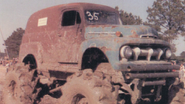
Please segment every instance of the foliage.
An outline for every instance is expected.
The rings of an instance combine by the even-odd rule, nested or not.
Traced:
[[[177,63],[180,63],[185,62],[185,58],[179,57],[181,56],[176,56],[175,61],[176,59]]]
[[[176,60],[177,56],[174,54],[172,54],[171,59],[172,60]]]
[[[23,33],[24,35],[24,30],[21,28],[17,28],[16,31],[13,32],[12,35],[7,38],[7,40],[5,40],[5,42],[7,49],[10,60],[12,58],[18,57],[19,53],[19,49],[22,39]]]
[[[146,22],[143,24],[149,25],[157,30],[157,31],[161,33],[162,39],[169,41],[167,42],[172,42],[173,39],[177,38],[178,33],[179,34],[184,35],[185,27],[184,28],[185,18],[185,2],[181,0],[156,0],[155,2],[154,0],[153,6],[150,8],[149,6],[147,10],[148,15],[147,20],[148,18],[148,22]]]
[[[176,50],[176,45],[174,43],[170,43],[170,48],[173,54],[174,53],[175,53],[177,49]]]
[[[176,59],[180,62],[185,62],[185,51],[181,52],[180,56],[177,56]]]
[[[119,8],[117,7],[114,8],[119,11],[120,17],[123,25],[138,25],[142,24],[142,19],[138,16],[136,16],[131,13],[124,12],[123,10],[119,10]]]
[[[6,54],[5,53],[1,53],[0,51],[0,59],[5,57]]]
[[[185,58],[185,51],[181,52],[180,56],[183,58]]]
[[[182,52],[181,52],[180,56],[176,56],[175,54],[172,54],[171,58],[172,60],[176,60],[177,62],[178,63],[185,62],[185,51],[184,51]]]

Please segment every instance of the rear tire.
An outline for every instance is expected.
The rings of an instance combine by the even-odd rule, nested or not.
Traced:
[[[33,98],[33,91],[37,81],[36,80],[34,77],[34,74],[35,70],[33,69],[31,69],[27,66],[13,66],[9,68],[7,73],[5,77],[5,81],[3,93],[3,100],[5,103],[6,104],[12,104],[10,103],[15,102],[15,104],[28,104],[33,103],[34,99]]]
[[[4,87],[3,94],[3,102],[6,104],[12,104],[10,103],[14,102],[14,104],[23,104],[21,101],[21,97],[24,95],[20,92],[22,92],[20,87],[21,85],[21,83],[19,79],[20,74],[15,70],[11,70],[13,71],[8,72],[5,78],[4,86],[2,87]]]

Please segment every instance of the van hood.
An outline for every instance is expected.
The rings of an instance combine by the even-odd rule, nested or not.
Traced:
[[[122,34],[119,37],[125,37],[140,38],[152,38],[157,39],[158,37],[158,35],[156,31],[152,28],[148,26],[140,25],[112,25],[114,26],[110,25],[90,25],[85,28],[85,38],[87,39],[94,38],[98,38],[106,36],[110,36],[117,37],[116,34],[118,32]]]

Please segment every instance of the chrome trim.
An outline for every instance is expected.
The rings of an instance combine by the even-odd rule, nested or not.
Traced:
[[[88,34],[115,34],[117,32],[88,32]]]
[[[136,47],[131,50],[133,50],[134,60],[138,60],[138,57],[141,56],[146,56],[146,60],[149,61],[150,61],[152,56],[155,56],[156,58],[156,60],[160,60],[163,53],[164,53],[162,49],[158,48],[159,49],[146,48],[148,49],[141,49],[138,47]]]
[[[140,48],[138,47],[133,48],[135,49],[131,49],[133,50],[134,60],[137,60],[141,52]]]
[[[158,37],[158,36],[151,34],[143,34],[145,35],[140,35],[140,38],[150,38],[157,39]]]
[[[162,49],[158,48],[157,50],[158,52],[158,56],[155,58],[158,60],[160,60],[161,57],[163,53],[164,53]]]

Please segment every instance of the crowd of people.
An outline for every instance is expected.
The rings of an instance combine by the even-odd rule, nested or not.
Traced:
[[[182,62],[180,65],[179,73],[179,77],[181,82],[185,82],[185,68]],[[176,61],[171,61],[172,66],[173,65],[176,65]]]
[[[0,58],[0,65],[7,66],[7,67],[13,64],[15,64],[19,61],[18,60],[17,58],[13,58],[11,61],[8,57],[3,57],[5,58]]]

